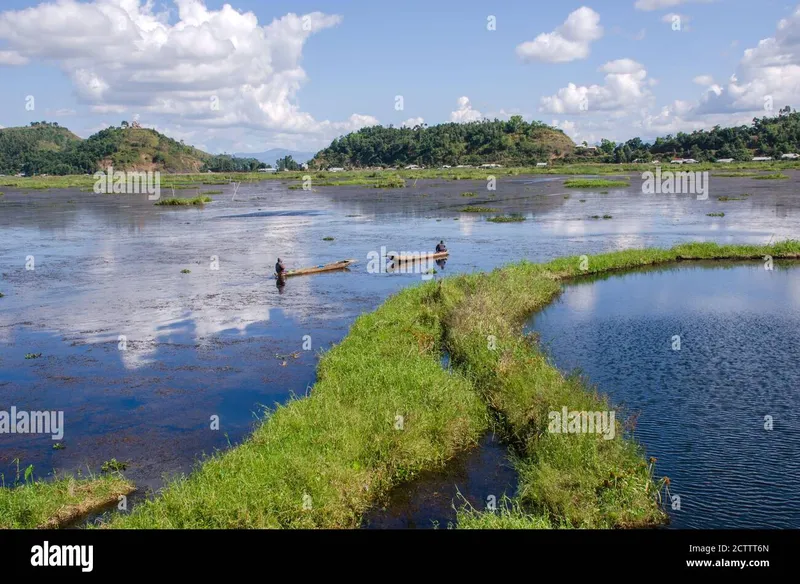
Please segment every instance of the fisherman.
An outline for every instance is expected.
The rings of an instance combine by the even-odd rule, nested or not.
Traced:
[[[447,249],[443,241],[443,239],[436,247],[436,253],[446,252],[448,250]]]
[[[275,271],[278,278],[282,278],[285,274],[284,275],[285,270],[285,267],[280,258],[278,258],[275,267]]]

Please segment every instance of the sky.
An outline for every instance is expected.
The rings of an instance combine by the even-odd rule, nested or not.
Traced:
[[[133,120],[210,152],[258,152],[277,147],[314,152],[328,145],[333,138],[365,126],[433,124],[521,116],[560,127],[577,143],[595,144],[604,138],[619,141],[746,123],[800,102],[800,4],[778,0],[587,0],[583,2],[452,0],[293,0],[83,0],[0,0],[0,127],[22,126],[34,121],[56,121],[84,138],[106,127]]]

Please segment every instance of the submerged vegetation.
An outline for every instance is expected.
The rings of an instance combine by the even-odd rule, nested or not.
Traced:
[[[774,173],[770,174],[763,174],[752,177],[757,180],[780,180],[789,179],[789,176],[781,173]]]
[[[719,213],[708,213],[707,216],[712,217],[724,217],[726,213],[722,212],[717,212]]]
[[[645,460],[643,451],[625,433],[622,420],[613,421],[613,436],[596,433],[565,434],[548,431],[552,411],[606,411],[614,407],[579,377],[563,375],[545,356],[535,339],[521,335],[524,322],[558,295],[563,279],[691,259],[725,259],[800,258],[800,242],[789,241],[763,246],[721,246],[711,243],[683,244],[667,250],[629,250],[586,257],[569,257],[542,264],[522,262],[488,273],[455,276],[409,288],[389,298],[378,310],[358,318],[345,339],[321,358],[316,382],[308,397],[294,399],[268,413],[249,439],[237,446],[205,459],[191,475],[172,480],[156,498],[137,505],[130,514],[114,516],[108,527],[131,528],[359,527],[363,513],[387,494],[390,487],[413,478],[419,471],[439,468],[460,451],[474,444],[492,423],[513,450],[520,488],[494,512],[465,508],[459,514],[459,526],[491,528],[598,528],[655,526],[667,520],[659,501],[663,481],[655,477],[654,460]],[[0,525],[13,525],[25,493],[10,488],[0,497]],[[50,498],[38,497],[35,516],[56,512]],[[57,482],[37,486],[42,492],[64,488]],[[443,350],[449,352],[451,367],[445,370],[440,363]]]

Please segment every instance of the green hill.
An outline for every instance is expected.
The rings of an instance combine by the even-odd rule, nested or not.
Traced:
[[[65,128],[45,122],[39,122],[27,127],[1,129],[0,134],[0,174],[14,174],[22,172],[28,175],[50,174],[55,175],[78,174],[90,174],[111,166],[118,170],[157,171],[169,173],[199,172],[208,170],[219,171],[254,171],[263,164],[252,158],[237,158],[225,155],[213,155],[183,144],[152,129],[131,127],[125,122],[119,127],[109,127],[83,140]]]
[[[401,128],[377,126],[365,128],[334,140],[330,146],[318,152],[309,164],[316,168],[335,166],[356,168],[374,166],[393,166],[413,164],[429,166],[469,164],[474,165],[496,163],[511,166],[541,162],[571,154],[576,146],[562,131],[539,122],[526,123],[520,116],[513,116],[509,121],[489,120],[466,123],[447,123],[429,127]]]

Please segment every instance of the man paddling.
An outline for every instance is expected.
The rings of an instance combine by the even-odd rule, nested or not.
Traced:
[[[446,252],[448,250],[447,249],[443,241],[443,240],[437,244],[436,249],[436,253]]]
[[[278,258],[275,266],[275,270],[276,274],[279,279],[283,277],[284,277],[285,267],[280,258]]]

